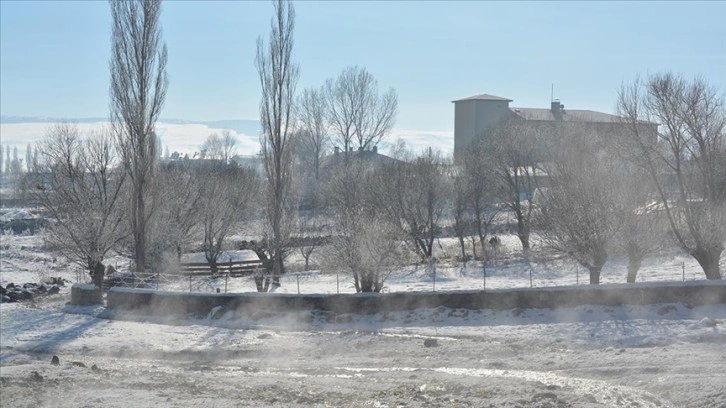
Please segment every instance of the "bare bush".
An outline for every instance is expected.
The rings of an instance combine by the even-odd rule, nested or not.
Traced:
[[[338,228],[337,233],[332,239],[328,253],[324,260],[325,269],[347,271],[353,278],[356,292],[380,292],[383,288],[386,280],[391,273],[402,265],[403,255],[401,244],[402,235],[400,229],[388,219],[376,215],[361,207],[337,215],[336,224]]]

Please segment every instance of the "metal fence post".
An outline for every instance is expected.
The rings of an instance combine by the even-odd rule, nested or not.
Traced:
[[[228,280],[230,273],[228,272],[225,277],[225,293],[227,293],[228,289]],[[231,267],[230,268],[231,270]]]
[[[190,294],[192,291],[192,275],[190,272],[189,278],[189,282]]]
[[[483,289],[486,289],[486,267],[485,263],[482,264],[483,276]]]
[[[436,287],[436,270],[434,265],[433,270],[433,290],[435,293]]]
[[[530,265],[529,269],[530,281],[530,288],[533,288],[533,275],[532,268]]]

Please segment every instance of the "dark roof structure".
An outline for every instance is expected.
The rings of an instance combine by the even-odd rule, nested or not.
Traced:
[[[518,108],[514,107],[510,110],[521,118],[526,120],[537,121],[563,121],[576,122],[599,123],[617,123],[623,119],[615,115],[589,110],[565,110],[555,111],[560,113],[556,116],[552,109],[532,108]]]

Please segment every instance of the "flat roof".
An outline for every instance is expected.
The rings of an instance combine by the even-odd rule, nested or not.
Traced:
[[[501,97],[488,94],[478,94],[480,95],[476,95],[456,100],[452,101],[452,103],[460,102],[461,101],[478,100],[499,101],[503,101],[512,102],[513,100],[506,98]]]

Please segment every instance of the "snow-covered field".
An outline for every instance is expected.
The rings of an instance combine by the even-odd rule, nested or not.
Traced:
[[[160,324],[136,315],[121,320],[101,319],[103,308],[68,307],[69,286],[58,295],[42,298],[32,304],[0,304],[0,407],[30,406],[95,407],[161,406],[250,407],[269,406],[470,407],[726,407],[726,305],[692,306],[684,304],[614,307],[585,306],[553,310],[474,311],[442,308],[364,316],[352,315],[338,316],[335,323],[313,317],[282,322],[266,320],[233,323],[222,320],[186,319]],[[75,281],[74,267],[61,258],[46,253],[38,237],[1,237],[0,283],[35,281],[55,275]],[[482,287],[483,283],[478,266],[465,269],[441,264],[437,272],[437,289]],[[488,268],[487,287],[529,287],[529,272],[506,261]],[[574,284],[574,271],[565,264],[535,264],[534,286]],[[643,280],[681,280],[683,263],[675,256],[651,260],[642,273]],[[422,268],[393,274],[387,290],[428,290],[433,281]],[[335,291],[335,275],[301,274],[301,286],[307,292]],[[624,266],[616,263],[605,273],[604,282],[623,282]],[[684,258],[687,279],[701,278],[697,268]],[[280,290],[295,293],[297,277],[290,277]],[[50,365],[52,355],[60,357],[60,365]],[[659,262],[672,265],[673,271],[658,267]],[[425,340],[437,342],[436,347],[424,347]]]

